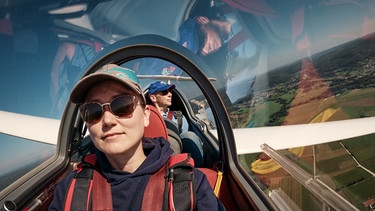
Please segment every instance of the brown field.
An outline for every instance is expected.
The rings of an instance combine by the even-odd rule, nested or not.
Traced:
[[[288,125],[299,124],[305,124],[310,122],[312,118],[313,118],[320,113],[330,106],[337,102],[336,101],[334,97],[330,97],[329,99],[323,100],[318,101],[310,102],[293,107],[290,108],[289,111],[288,115],[286,117],[284,122]]]
[[[302,94],[304,95],[296,95],[295,99],[293,100],[292,105],[293,105],[295,101],[306,102],[303,104],[300,103],[290,108],[288,114],[285,118],[284,125],[298,124],[304,124],[309,123],[318,115],[330,108],[337,108],[326,121],[336,121],[340,120],[351,119],[350,114],[340,108],[353,108],[353,110],[358,110],[362,108],[368,108],[375,107],[375,94],[374,89],[367,89],[365,90],[353,90],[343,96],[337,98],[333,96],[323,99],[311,99],[310,95]],[[368,112],[368,117],[373,113],[375,114],[375,110],[374,108],[372,113]],[[317,94],[320,90],[315,90],[313,96]],[[324,89],[321,89],[321,94],[324,94]],[[371,92],[374,92],[373,96],[371,96]]]
[[[309,123],[311,119],[327,108],[336,103],[336,99],[335,98],[330,90],[329,86],[319,75],[315,68],[310,62],[304,61],[302,65],[302,70],[300,74],[300,80],[296,94],[294,100],[292,101],[290,110],[284,121],[286,125],[297,124]]]

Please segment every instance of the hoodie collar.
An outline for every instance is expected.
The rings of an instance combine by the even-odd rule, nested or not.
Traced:
[[[147,138],[143,138],[142,142],[144,151],[147,157],[145,160],[135,172],[131,173],[113,169],[109,163],[104,153],[98,150],[97,150],[96,154],[98,163],[102,172],[107,179],[111,182],[121,182],[122,180],[127,178],[141,176],[147,174],[152,174],[157,171],[168,161],[169,157],[173,154],[173,150],[171,149],[168,141],[163,138],[155,138],[151,139]]]

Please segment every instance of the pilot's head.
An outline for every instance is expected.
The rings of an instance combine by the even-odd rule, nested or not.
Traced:
[[[162,81],[157,81],[149,85],[148,94],[148,96],[154,106],[156,106],[159,110],[163,114],[170,105],[171,107],[172,101],[172,94],[171,90],[175,88],[175,84],[168,84]]]
[[[220,49],[223,44],[223,40],[227,39],[230,33],[231,27],[230,22],[224,20],[214,19],[210,19],[205,16],[198,16],[196,17],[187,19],[179,28],[180,38],[179,43],[193,52],[197,54],[205,56],[209,54],[213,53]]]
[[[149,86],[149,88],[148,93],[150,94],[154,94],[158,92],[162,92],[168,90],[176,88],[174,84],[168,84],[162,81],[157,81],[152,83]]]

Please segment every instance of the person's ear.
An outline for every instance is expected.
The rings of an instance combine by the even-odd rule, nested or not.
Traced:
[[[152,94],[150,94],[148,95],[150,100],[151,100],[152,103],[156,103],[156,96]]]
[[[146,105],[144,111],[144,127],[147,127],[148,126],[150,122],[149,123],[150,109],[148,105]]]

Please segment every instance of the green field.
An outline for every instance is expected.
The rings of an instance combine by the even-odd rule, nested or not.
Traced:
[[[339,175],[332,178],[336,185],[337,189],[344,189],[348,187],[356,185],[371,178],[372,177],[371,174],[370,174],[361,168],[358,168],[358,167],[354,169],[345,173]]]
[[[318,170],[318,174],[327,174],[334,173],[340,170],[341,170],[340,164],[346,162],[350,162],[353,160],[351,156],[348,154],[346,155],[344,155],[332,158],[318,162],[316,164]]]
[[[375,134],[371,134],[369,135],[363,136],[350,139],[344,140],[342,142],[345,146],[353,155],[358,161],[362,165],[369,169],[373,172],[375,172]]]
[[[342,189],[343,193],[347,196],[347,199],[357,207],[361,209],[362,210],[368,210],[362,204],[362,202],[375,197],[375,191],[374,193],[375,187],[375,178],[371,177],[361,182],[357,183],[356,184]]]
[[[353,90],[352,90],[341,95],[336,97],[337,101],[337,106],[338,106],[347,114],[352,118],[357,118],[374,116],[375,114],[375,89],[373,88],[367,88],[369,89]]]

